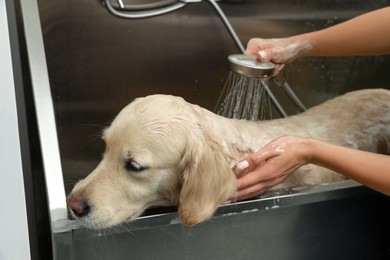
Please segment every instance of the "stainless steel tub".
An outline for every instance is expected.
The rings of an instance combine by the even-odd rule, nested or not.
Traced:
[[[388,198],[350,182],[345,182],[326,187],[317,187],[295,194],[276,196],[221,206],[213,219],[191,228],[186,228],[179,223],[175,212],[144,216],[135,221],[110,230],[92,231],[79,228],[68,222],[67,231],[54,233],[57,259],[94,259],[192,259],[332,259],[388,259],[390,242],[388,238],[389,226],[386,221],[390,215]]]
[[[340,258],[379,259],[390,256],[389,228],[385,221],[389,216],[389,199],[350,181],[302,190],[296,190],[289,194],[274,194],[269,197],[222,206],[212,220],[190,229],[181,226],[177,221],[174,209],[162,209],[116,229],[96,232],[82,229],[66,217],[65,196],[77,180],[86,176],[97,164],[104,149],[99,134],[123,107],[136,97],[157,93],[178,95],[213,111],[229,71],[227,55],[239,52],[214,10],[205,2],[190,4],[182,9],[162,16],[138,20],[124,20],[110,15],[99,1],[64,0],[31,2],[21,0],[21,5],[41,144],[43,167],[45,171],[54,255],[56,259],[256,259],[319,259]],[[340,22],[357,15],[389,4],[389,1],[218,1],[244,44],[252,37],[282,37],[323,28]],[[295,61],[286,67],[284,78],[308,107],[350,90],[365,88],[389,88],[390,56],[375,57],[321,58],[306,58]],[[278,98],[291,114],[298,112],[274,84],[273,88]]]

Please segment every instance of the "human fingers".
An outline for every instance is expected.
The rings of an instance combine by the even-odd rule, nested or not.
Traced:
[[[253,185],[243,189],[238,189],[236,195],[236,197],[231,201],[237,201],[256,197],[263,193],[272,187],[278,184],[283,181],[284,177],[285,176],[280,176],[280,177],[273,179],[257,183]]]
[[[261,166],[249,171],[248,173],[237,179],[237,186],[238,190],[242,190],[255,185],[262,184],[264,185],[268,179],[268,177],[263,176],[264,170],[263,172]]]
[[[264,39],[257,38],[250,40],[247,47],[246,54],[255,55],[259,61],[266,62],[270,61],[276,64],[284,64],[290,57],[288,54],[289,45],[285,41],[284,39]]]
[[[295,165],[291,165],[284,159],[280,157],[274,157],[262,163],[257,165],[255,169],[248,171],[248,173],[242,176],[237,179],[237,186],[238,190],[243,190],[253,186],[261,184],[267,187],[268,186],[278,184],[274,182],[278,180],[278,179],[283,178],[291,172],[291,169],[295,167]]]
[[[249,172],[253,170],[260,164],[273,157],[280,155],[282,151],[278,145],[271,143],[269,143],[261,149],[260,150],[245,157],[233,167],[233,171],[237,176],[241,176],[247,172]]]
[[[275,64],[275,69],[272,75],[273,76],[274,76],[280,73],[280,72],[285,66],[285,64]]]
[[[241,178],[237,180],[237,190],[236,197],[230,201],[244,200],[242,199],[252,198],[259,195],[263,193],[267,190],[281,183],[289,174],[301,166],[299,165],[293,165],[289,166],[285,169],[275,168],[272,166],[268,168],[266,163],[261,169],[263,171],[256,170],[249,173]]]
[[[247,48],[245,52],[245,54],[249,55],[253,55],[257,57],[257,61],[258,60],[262,62],[267,62],[271,61],[274,62],[275,51],[274,48],[278,41],[278,39],[270,39],[252,38],[248,43]]]
[[[257,57],[259,50],[260,50],[265,48],[264,44],[265,40],[260,38],[253,38],[249,40],[245,51],[245,54],[250,55],[256,55]]]
[[[238,201],[256,197],[265,192],[266,191],[266,187],[262,182],[261,184],[257,184],[250,187],[246,189],[241,190],[237,190],[237,192],[235,198],[231,199],[231,201]]]

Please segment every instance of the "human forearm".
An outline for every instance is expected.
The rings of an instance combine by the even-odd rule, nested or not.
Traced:
[[[308,33],[293,36],[285,38],[268,39],[254,38],[249,41],[246,50],[246,54],[256,55],[259,61],[272,61],[277,65],[275,75],[282,69],[284,65],[299,57],[308,56],[353,56],[376,55],[386,54],[390,53],[390,7],[386,7],[354,18],[347,21],[325,29]]]
[[[292,42],[298,41],[311,43],[313,47],[299,54],[299,56],[328,56],[369,55],[377,55],[390,53],[390,7],[386,7],[351,19],[343,23],[321,30],[288,38],[287,39]]]
[[[310,162],[331,169],[374,189],[385,194],[390,195],[390,156],[372,153],[343,147],[310,139]]]
[[[269,188],[280,183],[285,178],[301,166],[310,163],[325,167],[332,170],[340,173],[363,184],[385,194],[390,195],[390,156],[372,153],[339,146],[312,139],[292,136],[284,136],[270,142],[258,151],[248,156],[238,163],[234,168],[235,173],[240,176],[237,181],[238,190],[236,199],[244,199],[253,197],[260,194]]]

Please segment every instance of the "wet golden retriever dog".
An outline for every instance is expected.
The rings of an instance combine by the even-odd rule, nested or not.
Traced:
[[[242,157],[259,149],[271,140],[284,135],[293,135],[311,137],[341,145],[374,152],[388,152],[390,131],[390,90],[372,89],[352,92],[326,102],[300,114],[281,119],[253,122],[224,118],[196,105],[188,103],[183,98],[166,95],[154,95],[136,99],[122,110],[103,134],[106,147],[102,161],[89,176],[77,183],[67,200],[68,205],[73,216],[88,228],[99,229],[110,227],[125,221],[135,219],[146,209],[153,206],[177,205],[180,221],[187,226],[192,226],[211,217],[219,205],[236,194],[236,177],[231,169]],[[324,168],[312,165],[306,165],[295,172],[275,188],[311,185],[343,179],[341,175]]]

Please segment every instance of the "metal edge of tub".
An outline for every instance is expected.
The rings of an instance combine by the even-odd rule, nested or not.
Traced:
[[[313,219],[319,216],[315,209],[311,214],[311,210],[320,207],[328,211],[341,203],[348,203],[365,200],[374,194],[371,190],[353,181],[344,181],[337,183],[327,184],[284,191],[269,192],[261,198],[229,204],[221,205],[211,219],[189,228],[182,225],[179,221],[175,207],[160,211],[160,207],[155,211],[166,212],[152,215],[142,216],[132,221],[123,223],[108,229],[92,230],[81,227],[77,221],[66,220],[62,223],[57,223],[57,231],[54,235],[56,252],[55,259],[61,260],[76,259],[84,257],[83,252],[91,251],[96,246],[104,252],[111,246],[117,251],[128,250],[129,254],[134,253],[131,248],[139,241],[152,234],[160,234],[164,232],[161,237],[157,236],[152,247],[161,245],[162,241],[167,241],[168,248],[176,247],[169,243],[176,240],[185,241],[192,236],[208,237],[209,233],[218,234],[225,232],[234,233],[239,226],[245,228],[247,219],[258,228],[263,225],[265,220],[278,216],[282,219],[291,216],[285,212],[299,212],[300,220],[305,220],[307,216],[312,214]],[[215,246],[228,246],[229,243],[211,240],[218,244]],[[193,252],[192,244],[180,248]],[[141,250],[141,259],[146,259],[145,251]],[[267,230],[261,232],[267,235]],[[172,259],[163,257],[160,259]],[[172,241],[172,234],[175,238]]]
[[[213,221],[219,218],[224,217],[261,211],[263,210],[267,211],[279,208],[295,206],[349,197],[367,192],[367,189],[360,184],[351,180],[334,183],[330,183],[313,186],[302,187],[290,189],[270,191],[254,199],[232,203],[229,203],[219,206],[213,217],[208,221]],[[165,225],[180,224],[180,221],[175,210],[171,212],[154,215],[142,216],[131,222],[125,224],[118,228],[116,227],[114,232],[125,232]],[[81,228],[73,223],[71,226],[74,230]],[[93,235],[90,231],[89,235]],[[100,235],[98,231],[96,234]]]
[[[281,208],[302,205],[351,197],[365,194],[370,192],[369,189],[352,180],[347,180],[335,183],[329,183],[317,185],[283,190],[269,191],[255,199],[226,204],[219,206],[213,217],[209,221],[213,221],[219,218],[224,217],[266,210],[265,211]],[[110,229],[110,235],[120,233],[169,225],[180,224],[176,209],[172,207],[167,207],[164,213],[160,213],[142,216],[132,221],[121,224]],[[67,220],[59,220],[53,224],[54,231],[62,236],[66,236],[67,233],[72,232],[86,235],[90,237],[101,236],[102,230],[89,230],[80,225],[78,221],[66,219]]]
[[[203,228],[209,228],[214,223],[217,229],[225,221],[233,221],[244,216],[250,218],[256,216],[261,221],[262,217],[272,214],[277,211],[293,208],[305,207],[309,205],[320,205],[324,203],[341,200],[354,200],[368,196],[373,193],[371,190],[351,180],[346,181],[299,188],[289,190],[273,191],[267,193],[256,199],[221,205],[210,220],[205,221],[191,228],[180,227],[181,230],[186,230],[189,232],[205,232]],[[106,241],[112,239],[114,240],[125,237],[136,238],[135,234],[141,234],[145,232],[158,232],[162,230],[177,230],[178,226],[182,225],[178,217],[176,208],[171,207],[163,209],[158,208],[156,212],[166,212],[142,216],[132,221],[126,222],[108,229],[96,230],[87,229],[81,226],[78,221],[70,220],[63,220],[53,223],[55,231],[53,235],[54,237],[55,259],[77,259],[79,253],[76,248],[80,247],[86,241]]]
[[[38,127],[46,186],[52,233],[56,231],[52,224],[56,222],[67,219],[66,197],[61,164],[53,104],[50,87],[41,27],[37,1],[20,0],[20,2],[28,59],[36,113],[37,117]]]

